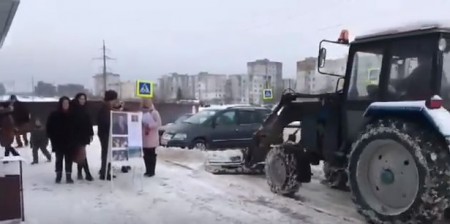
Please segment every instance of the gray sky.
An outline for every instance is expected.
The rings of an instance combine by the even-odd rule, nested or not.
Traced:
[[[112,71],[121,74],[123,80],[147,79],[156,80],[158,76],[169,72],[196,73],[203,71],[226,74],[246,73],[246,62],[263,58],[283,62],[284,77],[295,77],[296,61],[308,56],[316,56],[318,43],[322,38],[336,39],[342,28],[347,28],[352,36],[381,27],[423,20],[450,20],[450,1],[442,0],[323,0],[319,1],[293,0],[94,0],[22,0],[4,47],[0,51],[0,81],[15,81],[17,90],[31,90],[31,76],[38,80],[56,83],[74,82],[92,86],[92,74],[100,71],[101,61],[91,60],[101,55],[100,47],[104,38],[110,51],[108,55],[118,59],[108,64]]]

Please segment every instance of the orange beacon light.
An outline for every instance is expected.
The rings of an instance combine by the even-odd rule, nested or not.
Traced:
[[[344,44],[349,44],[349,34],[348,30],[344,29],[345,30],[342,30],[338,39],[338,42]]]

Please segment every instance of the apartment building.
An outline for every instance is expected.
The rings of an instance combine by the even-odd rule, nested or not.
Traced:
[[[222,102],[226,96],[227,76],[223,74],[212,74],[205,72],[201,72],[195,76],[195,98],[201,101],[210,102]]]
[[[106,89],[109,90],[115,90],[116,92],[120,92],[120,76],[119,74],[111,73],[106,73],[106,77],[102,74],[97,74],[93,76],[94,82],[94,90],[93,92],[94,96],[103,96],[105,91],[105,77],[106,79]]]
[[[226,92],[226,98],[229,103],[249,104],[249,79],[247,74],[235,74],[233,75],[229,75],[228,78]]]
[[[297,68],[296,91],[303,93],[315,94],[319,93],[323,93],[335,91],[337,82],[337,77],[329,76],[318,73],[317,68],[317,58],[309,57],[297,62]],[[346,58],[341,58],[343,59],[327,60],[326,65],[327,71],[336,74],[345,74],[346,62]]]
[[[283,90],[290,89],[291,89],[295,90],[296,88],[296,79],[290,78],[283,78]]]
[[[249,86],[249,103],[258,104],[262,103],[262,90],[266,88],[272,88],[276,99],[278,98],[283,90],[282,69],[282,62],[277,62],[271,61],[267,59],[262,59],[252,62],[248,62],[247,65],[249,83],[252,83]]]
[[[131,99],[135,99],[137,98],[136,93],[136,82],[134,81],[125,81],[120,83],[120,88],[118,94],[120,99],[128,100]]]
[[[191,75],[185,74],[172,73],[168,74],[162,76],[158,81],[158,88],[156,88],[156,95],[158,95],[158,99],[172,101],[177,99],[179,90],[180,90],[182,99],[195,99],[195,89],[196,77]]]

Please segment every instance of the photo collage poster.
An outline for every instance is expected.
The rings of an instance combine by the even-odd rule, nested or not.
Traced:
[[[142,157],[142,114],[138,112],[133,112],[111,111],[110,141],[111,161],[127,161],[131,158],[138,158]]]

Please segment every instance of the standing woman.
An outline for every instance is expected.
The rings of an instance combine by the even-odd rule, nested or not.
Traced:
[[[5,148],[5,154],[4,154],[6,157],[10,155],[10,153],[14,156],[19,156],[19,154],[12,146],[13,140],[14,142],[15,132],[15,125],[14,120],[12,116],[12,109],[10,108],[6,108],[2,105],[0,105],[0,145]]]
[[[19,148],[23,147],[24,143],[27,147],[29,142],[27,138],[27,133],[30,132],[30,113],[28,109],[26,107],[23,102],[19,101],[15,95],[11,95],[10,98],[9,105],[13,110],[12,114],[16,128],[17,130],[15,134],[17,146]],[[23,138],[24,142],[23,143],[21,138]]]
[[[143,148],[144,154],[144,161],[146,169],[145,176],[150,177],[155,176],[156,157],[157,157],[155,149],[159,146],[159,134],[158,130],[161,125],[161,120],[159,112],[155,108],[151,100],[149,99],[144,99],[142,102],[142,114],[143,112],[142,121]]]
[[[78,93],[75,97],[72,102],[71,109],[73,117],[74,125],[74,131],[73,135],[75,147],[75,150],[83,148],[90,144],[93,138],[94,134],[92,122],[86,108],[86,104],[87,98],[86,94],[82,93]],[[86,176],[86,180],[93,181],[93,178],[90,172],[87,157],[82,164],[78,164],[77,168],[78,168],[77,177],[80,181],[84,178],[82,173],[84,169],[84,171]]]
[[[70,104],[70,100],[67,96],[62,96],[59,100],[57,109],[49,115],[46,126],[47,134],[50,140],[52,146],[52,150],[56,155],[55,169],[56,173],[56,183],[60,183],[62,178],[63,160],[65,164],[66,182],[69,183],[73,183],[74,182],[71,176],[72,170],[72,157],[74,150],[73,136],[74,132],[74,123],[71,114],[69,110]]]

